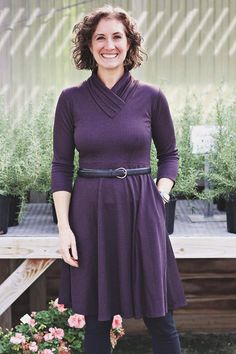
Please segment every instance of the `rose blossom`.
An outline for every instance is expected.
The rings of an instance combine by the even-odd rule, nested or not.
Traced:
[[[35,333],[33,336],[34,339],[39,343],[43,341],[43,333]]]
[[[41,352],[39,353],[43,354],[54,354],[52,350],[49,349],[45,349]]]
[[[10,339],[10,341],[12,344],[16,344],[25,343],[26,339],[25,341],[25,336],[20,333],[16,333],[14,337],[13,335]]]
[[[38,351],[38,347],[36,343],[37,342],[31,342],[30,341],[29,350],[33,352],[37,352]]]
[[[64,342],[62,342],[59,347],[58,350],[58,354],[62,354],[71,353],[70,349],[66,346]]]
[[[27,342],[23,343],[22,344],[23,353],[27,352],[28,354],[29,348],[29,343]]]
[[[113,317],[112,328],[120,328],[122,324],[122,317],[120,315],[116,315],[114,316]]]
[[[54,337],[52,333],[46,333],[43,337],[45,341],[49,341],[53,339]]]
[[[54,327],[55,328],[51,328],[53,327],[49,328],[49,332],[53,335],[54,338],[61,340],[64,336],[64,330],[60,328]]]
[[[71,315],[68,320],[68,323],[70,327],[81,328],[83,328],[85,325],[85,319],[83,315],[77,314],[73,314],[75,315]]]
[[[59,304],[58,302],[58,298],[54,301],[53,306],[53,307],[57,308],[59,312],[63,312],[66,311],[66,307],[65,309],[64,304]]]

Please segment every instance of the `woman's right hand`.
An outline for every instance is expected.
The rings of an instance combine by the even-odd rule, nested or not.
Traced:
[[[70,265],[75,267],[79,267],[78,256],[75,237],[70,227],[65,227],[67,228],[59,228],[59,247],[60,253],[64,261]],[[71,253],[70,255],[70,251],[71,249]]]

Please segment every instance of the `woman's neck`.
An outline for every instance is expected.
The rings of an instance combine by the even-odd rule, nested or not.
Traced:
[[[116,70],[106,70],[100,67],[98,67],[97,74],[100,79],[105,85],[107,87],[110,89],[115,85],[124,74],[124,67],[117,68]]]

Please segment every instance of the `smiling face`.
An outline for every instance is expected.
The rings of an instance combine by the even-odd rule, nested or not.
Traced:
[[[99,22],[94,33],[92,37],[90,49],[97,64],[99,70],[118,70],[123,69],[124,63],[129,46],[123,23],[119,20],[115,19],[102,18]]]

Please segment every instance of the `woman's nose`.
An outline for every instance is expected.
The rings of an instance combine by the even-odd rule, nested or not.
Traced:
[[[105,45],[107,49],[113,49],[115,47],[113,39],[107,39],[107,40]]]

